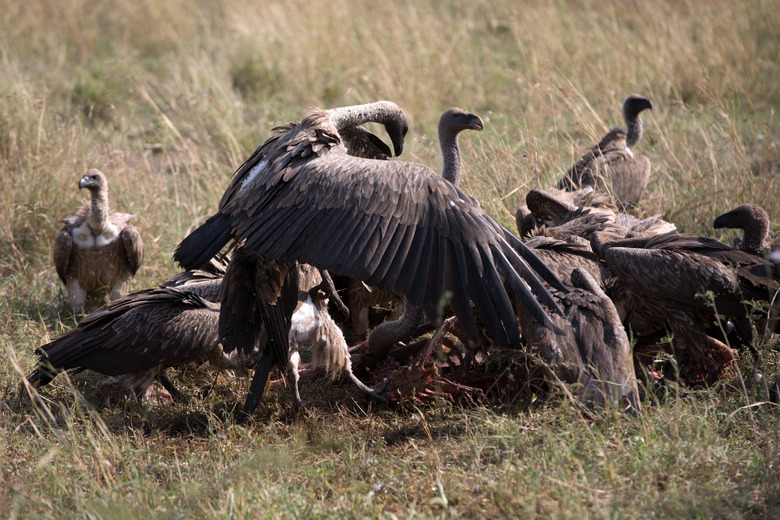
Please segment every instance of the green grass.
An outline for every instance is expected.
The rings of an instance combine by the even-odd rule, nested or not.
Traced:
[[[645,137],[634,151],[651,157],[654,175],[639,212],[664,215],[682,230],[728,240],[735,235],[710,228],[715,216],[748,200],[764,206],[774,221],[780,220],[780,122],[775,112],[780,105],[780,13],[775,2],[677,1],[604,3],[591,0],[384,2],[227,1],[105,2],[31,0],[8,5],[0,17],[0,268],[0,513],[10,518],[87,517],[359,517],[764,518],[780,515],[778,413],[758,404],[766,394],[744,389],[736,377],[708,389],[681,391],[647,403],[647,414],[639,419],[609,411],[587,421],[558,396],[524,396],[467,410],[443,402],[429,408],[365,409],[349,386],[318,383],[302,390],[310,410],[294,419],[286,394],[272,394],[251,423],[238,426],[232,408],[244,397],[248,381],[221,376],[210,395],[198,393],[214,376],[177,375],[191,400],[169,406],[96,407],[89,399],[99,378],[86,374],[54,383],[37,406],[18,396],[17,385],[34,364],[33,349],[74,324],[66,315],[62,288],[50,258],[60,219],[74,213],[84,196],[76,184],[87,168],[98,167],[108,174],[112,206],[135,215],[146,246],[146,259],[131,289],[149,288],[176,271],[170,256],[177,242],[214,210],[233,172],[277,124],[297,119],[311,106],[331,107],[391,98],[407,110],[412,126],[403,157],[439,168],[436,122],[444,109],[456,105],[483,116],[485,131],[463,134],[464,188],[507,226],[530,188],[551,186],[572,161],[620,120],[621,101],[633,91],[651,98],[655,109],[645,117]],[[766,350],[765,375],[778,371],[778,351]],[[745,355],[740,366],[747,379],[754,362]]]

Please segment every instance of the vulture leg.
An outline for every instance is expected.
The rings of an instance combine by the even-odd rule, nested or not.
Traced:
[[[80,316],[83,312],[84,304],[86,300],[87,292],[82,288],[77,279],[74,278],[69,280],[67,284],[68,302],[75,316]]]
[[[261,359],[256,368],[247,396],[243,409],[243,413],[247,416],[255,410],[261,400],[274,359],[273,354],[270,350],[265,350],[262,355]]]
[[[289,359],[288,368],[293,395],[296,409],[301,409],[303,405],[299,390],[299,381],[300,377],[299,373],[300,355],[297,350],[292,352]]]
[[[175,400],[180,400],[183,398],[183,394],[173,385],[168,376],[169,371],[167,367],[166,369],[161,370],[158,376],[159,380],[162,385],[171,395]]]

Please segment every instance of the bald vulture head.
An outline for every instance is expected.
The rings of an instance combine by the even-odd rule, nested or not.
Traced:
[[[396,156],[400,156],[403,151],[404,140],[409,128],[408,120],[403,110],[395,103],[388,101],[380,101],[369,104],[346,107],[341,107],[325,111],[339,134],[343,131],[358,127],[365,122],[375,122],[383,125],[392,143]],[[366,119],[366,115],[370,110],[370,118]]]
[[[742,229],[744,233],[743,240],[738,244],[738,248],[749,253],[758,254],[766,245],[770,224],[768,214],[760,206],[748,203],[741,205],[734,209],[717,217],[713,223],[713,227],[717,229],[722,228],[729,228]]]
[[[652,109],[652,103],[646,98],[637,94],[632,94],[624,101],[622,109],[624,120],[627,126],[626,135],[626,146],[630,148],[634,146],[641,138],[642,134],[642,123],[639,115],[643,110]]]
[[[458,135],[461,131],[469,129],[479,131],[483,130],[484,124],[480,117],[459,108],[454,107],[445,111],[440,118],[438,129],[438,134],[443,163],[442,170],[443,177],[457,186],[460,180],[462,163],[461,152],[457,141]]]

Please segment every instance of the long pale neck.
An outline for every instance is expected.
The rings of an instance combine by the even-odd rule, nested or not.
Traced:
[[[442,156],[442,176],[457,187],[461,176],[462,157],[457,138],[457,133],[453,133],[445,130],[440,127],[438,132],[439,136],[439,140]]]
[[[389,120],[398,109],[397,104],[387,101],[380,101],[372,103],[336,108],[326,111],[330,116],[330,120],[338,131],[346,127],[352,127],[361,125],[367,122],[377,122],[381,123]]]
[[[108,217],[108,196],[107,191],[99,191],[99,192],[91,194],[91,211],[88,223],[93,232],[102,232],[104,226]]]
[[[627,147],[631,148],[638,143],[642,136],[643,130],[642,122],[639,114],[633,114],[624,112],[624,119],[627,126],[626,141]]]

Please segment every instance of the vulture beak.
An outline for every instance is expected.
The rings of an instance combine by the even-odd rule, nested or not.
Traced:
[[[82,189],[89,186],[89,177],[85,174],[80,180],[78,184],[79,189]]]
[[[392,142],[396,157],[401,155],[403,151],[404,140],[409,128],[405,125],[402,126],[394,122],[390,124],[385,125],[385,129]]]
[[[729,227],[729,219],[730,213],[725,213],[716,218],[713,223],[713,227],[716,229]]]
[[[484,127],[483,120],[477,115],[469,113],[468,116],[469,120],[470,128],[478,131],[482,131]]]

